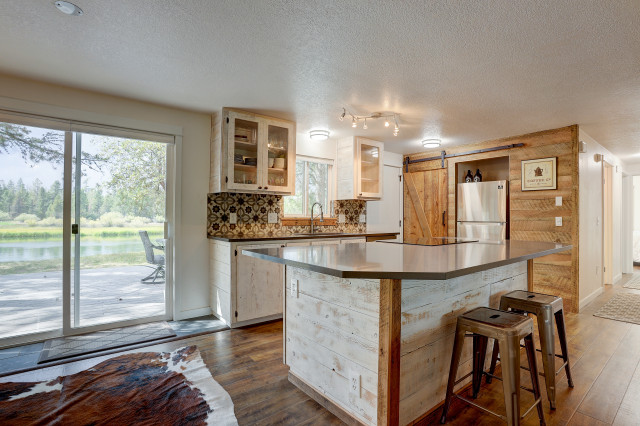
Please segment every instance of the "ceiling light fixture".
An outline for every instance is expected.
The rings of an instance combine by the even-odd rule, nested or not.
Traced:
[[[389,113],[383,113],[379,112],[373,113],[369,115],[356,115],[347,110],[343,107],[343,111],[338,120],[342,121],[346,115],[350,116],[352,120],[352,127],[356,129],[358,121],[363,121],[363,129],[367,131],[368,127],[367,120],[378,119],[385,119],[384,126],[389,128],[390,124],[390,119],[394,119],[393,120],[395,124],[394,131],[394,136],[397,136],[399,132],[399,128],[398,123],[397,114],[393,112]]]
[[[79,16],[83,15],[82,9],[72,3],[65,1],[55,1],[54,6],[60,11],[68,15],[75,16]]]
[[[421,141],[424,148],[436,148],[440,146],[441,144],[441,140],[439,139],[425,139]]]
[[[309,131],[310,139],[319,141],[326,140],[329,138],[330,133],[328,130],[317,129]]]

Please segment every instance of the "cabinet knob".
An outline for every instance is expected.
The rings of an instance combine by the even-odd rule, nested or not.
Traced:
[[[258,189],[262,189],[261,185],[260,187],[259,185]]]
[[[265,190],[269,188],[267,187],[266,185],[264,188]]]

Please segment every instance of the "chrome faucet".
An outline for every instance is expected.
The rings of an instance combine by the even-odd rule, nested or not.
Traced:
[[[311,212],[311,234],[315,234],[314,225],[314,209],[317,204],[320,208],[320,222],[324,222],[323,215],[323,207],[321,203],[317,202],[316,202],[312,205]]]

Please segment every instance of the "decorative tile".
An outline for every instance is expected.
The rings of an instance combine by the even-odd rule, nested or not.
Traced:
[[[231,237],[253,236],[262,237],[278,236],[290,234],[310,232],[310,226],[282,226],[280,220],[283,214],[283,197],[278,195],[262,194],[208,193],[207,211],[208,221],[207,232],[208,236]],[[346,222],[331,226],[318,226],[319,232],[334,232],[357,233],[366,232],[366,223],[359,223],[360,214],[366,214],[366,202],[361,200],[335,200],[333,204],[333,213],[336,218],[340,214],[344,214]],[[277,224],[268,224],[268,215],[271,211],[277,213],[280,218]],[[237,213],[237,224],[229,224],[230,213]]]

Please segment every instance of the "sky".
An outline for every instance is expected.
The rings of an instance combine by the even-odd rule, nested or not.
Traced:
[[[62,184],[63,172],[63,164],[53,164],[46,162],[34,163],[23,159],[18,150],[14,150],[7,153],[0,151],[0,179],[7,183],[12,179],[15,183],[21,177],[26,186],[30,186],[37,178],[43,183],[45,187],[49,187],[55,180],[59,180]],[[82,181],[83,186],[87,188],[94,187],[96,183],[104,183],[110,179],[110,175],[108,171],[97,172],[86,167],[82,170],[85,176]],[[106,136],[86,135],[83,139],[83,151],[92,154],[98,153],[101,141],[108,139]],[[27,126],[22,126],[27,128],[31,131],[30,136],[40,137],[51,130]]]

